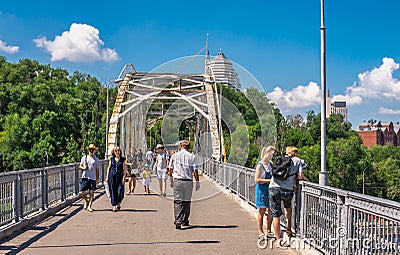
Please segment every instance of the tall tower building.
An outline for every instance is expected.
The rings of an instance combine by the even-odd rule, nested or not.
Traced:
[[[344,116],[343,121],[346,122],[348,121],[348,110],[346,101],[336,101],[332,102],[332,100],[330,96],[330,92],[328,88],[328,93],[326,102],[327,104],[326,111],[326,116],[328,117],[332,114],[340,114]]]
[[[208,65],[208,69],[215,78],[216,82],[219,82],[230,86],[236,90],[240,90],[241,88],[241,84],[238,75],[234,69],[231,61],[226,57],[224,53],[223,54],[221,49],[217,56],[215,56],[212,60],[206,61],[207,65]]]

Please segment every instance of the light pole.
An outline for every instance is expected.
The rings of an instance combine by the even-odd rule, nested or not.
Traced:
[[[106,128],[105,147],[105,159],[107,159],[108,151],[108,138],[109,120],[109,88],[110,82],[108,82],[107,85],[106,106]]]
[[[48,153],[46,149],[45,153],[46,159],[46,166],[50,165],[49,164],[48,159]]]
[[[321,170],[319,174],[319,184],[326,186],[328,185],[328,175],[326,171],[326,43],[325,45],[326,37],[326,30],[324,22],[324,0],[321,0],[321,26],[320,30],[321,34],[321,100],[321,158]]]

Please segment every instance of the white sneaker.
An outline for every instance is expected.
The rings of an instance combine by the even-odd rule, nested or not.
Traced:
[[[90,207],[89,206],[87,210],[90,212],[93,212],[94,210]]]

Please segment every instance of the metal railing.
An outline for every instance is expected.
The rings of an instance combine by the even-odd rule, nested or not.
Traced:
[[[300,232],[300,236],[310,244],[327,254],[400,254],[400,203],[388,200],[320,185],[307,182],[301,182],[301,189]]]
[[[325,186],[307,182],[300,182],[293,202],[292,229],[298,238],[291,245],[301,249],[312,247],[326,254],[400,254],[400,203]],[[240,166],[219,162],[209,159],[199,157],[200,169],[210,178],[239,196],[250,204],[255,206],[255,191],[254,170]],[[286,220],[282,216],[281,223],[286,226]]]
[[[325,186],[307,182],[300,182],[293,204],[292,229],[299,238],[301,246],[313,247],[327,254],[400,254],[400,203]],[[78,197],[80,171],[77,163],[59,166],[11,172],[0,174],[0,231],[6,227],[32,217],[39,212],[42,212],[69,199]],[[209,159],[199,157],[200,169],[210,178],[255,207],[255,191],[254,170],[249,168],[226,163],[222,163]],[[101,161],[100,179],[104,180],[108,162]],[[285,225],[284,217],[281,222]]]
[[[0,230],[5,228],[10,225],[17,224],[25,219],[33,217],[40,212],[45,212],[47,209],[65,202],[69,199],[79,197],[79,180],[81,173],[79,169],[79,163],[73,163],[64,165],[27,170],[23,170],[10,172],[0,173]],[[100,179],[103,180],[106,172],[108,161],[101,160]],[[100,187],[103,182],[99,182]]]

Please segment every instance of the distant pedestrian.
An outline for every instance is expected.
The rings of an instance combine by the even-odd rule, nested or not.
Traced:
[[[151,171],[153,168],[153,152],[149,146],[147,153],[146,151],[145,156],[145,160],[146,164],[149,164],[150,168]]]
[[[143,176],[143,182],[142,182],[144,186],[145,192],[146,194],[150,194],[150,186],[149,188],[151,181],[151,172],[148,164],[146,164],[144,165]]]
[[[124,189],[126,174],[126,159],[122,156],[122,152],[119,147],[115,147],[112,152],[112,157],[110,158],[109,165],[107,171],[106,180],[109,184],[111,199],[111,203],[113,207],[112,211],[116,212],[121,209],[121,203],[124,197]]]
[[[308,181],[308,179],[304,176],[303,171],[301,159],[298,157],[298,149],[293,146],[288,146],[286,149],[286,157],[291,157],[291,163],[290,170],[286,179],[275,178],[273,175],[269,187],[269,195],[271,212],[273,217],[273,227],[276,237],[275,247],[282,248],[288,248],[282,244],[280,234],[280,218],[283,213],[281,205],[282,201],[283,202],[287,224],[286,223],[287,228],[286,233],[288,237],[292,235],[291,229],[292,219],[292,200],[294,196],[294,192],[295,186],[297,180],[304,180]]]
[[[138,173],[138,166],[137,161],[136,152],[135,148],[131,147],[129,154],[127,156],[127,164],[126,162],[127,168],[127,172],[126,172],[128,179],[128,190],[127,195],[135,194],[134,193],[134,192],[136,185],[137,177],[139,177],[135,174]]]
[[[140,170],[138,171],[142,170],[143,162],[143,156],[144,156],[142,151],[140,148],[138,152],[137,153],[138,170]]]
[[[259,239],[262,240],[269,237],[273,237],[273,234],[271,230],[272,221],[272,217],[270,208],[268,188],[272,177],[272,165],[271,160],[276,151],[275,147],[271,146],[267,146],[262,149],[261,155],[261,160],[257,163],[256,167],[255,178],[256,185],[255,192],[255,198],[256,206],[258,209],[257,221],[258,225]],[[267,210],[268,210],[266,229],[267,234],[265,235],[263,230],[264,220],[264,216]]]
[[[94,155],[98,148],[94,144],[90,144],[86,149],[88,150],[88,155],[83,156],[80,163],[79,167],[82,171],[80,182],[80,189],[82,197],[84,200],[84,209],[86,209],[90,212],[93,212],[92,204],[94,199],[94,193],[99,177],[100,162],[98,158]],[[87,189],[90,195],[89,200],[87,197]]]
[[[183,226],[189,226],[189,221],[191,202],[192,193],[193,187],[193,175],[196,181],[196,190],[200,189],[198,169],[198,163],[196,158],[193,153],[189,153],[190,145],[189,141],[185,140],[180,143],[181,150],[173,155],[169,164],[170,173],[171,187],[173,187],[174,201],[174,222],[176,229],[180,229],[182,225]]]
[[[164,145],[158,144],[156,148],[157,149],[157,153],[154,168],[155,172],[156,171],[158,182],[159,180],[160,195],[162,196],[166,196],[166,181],[168,177],[167,167],[169,163],[169,158],[168,154],[167,154],[164,149]]]

